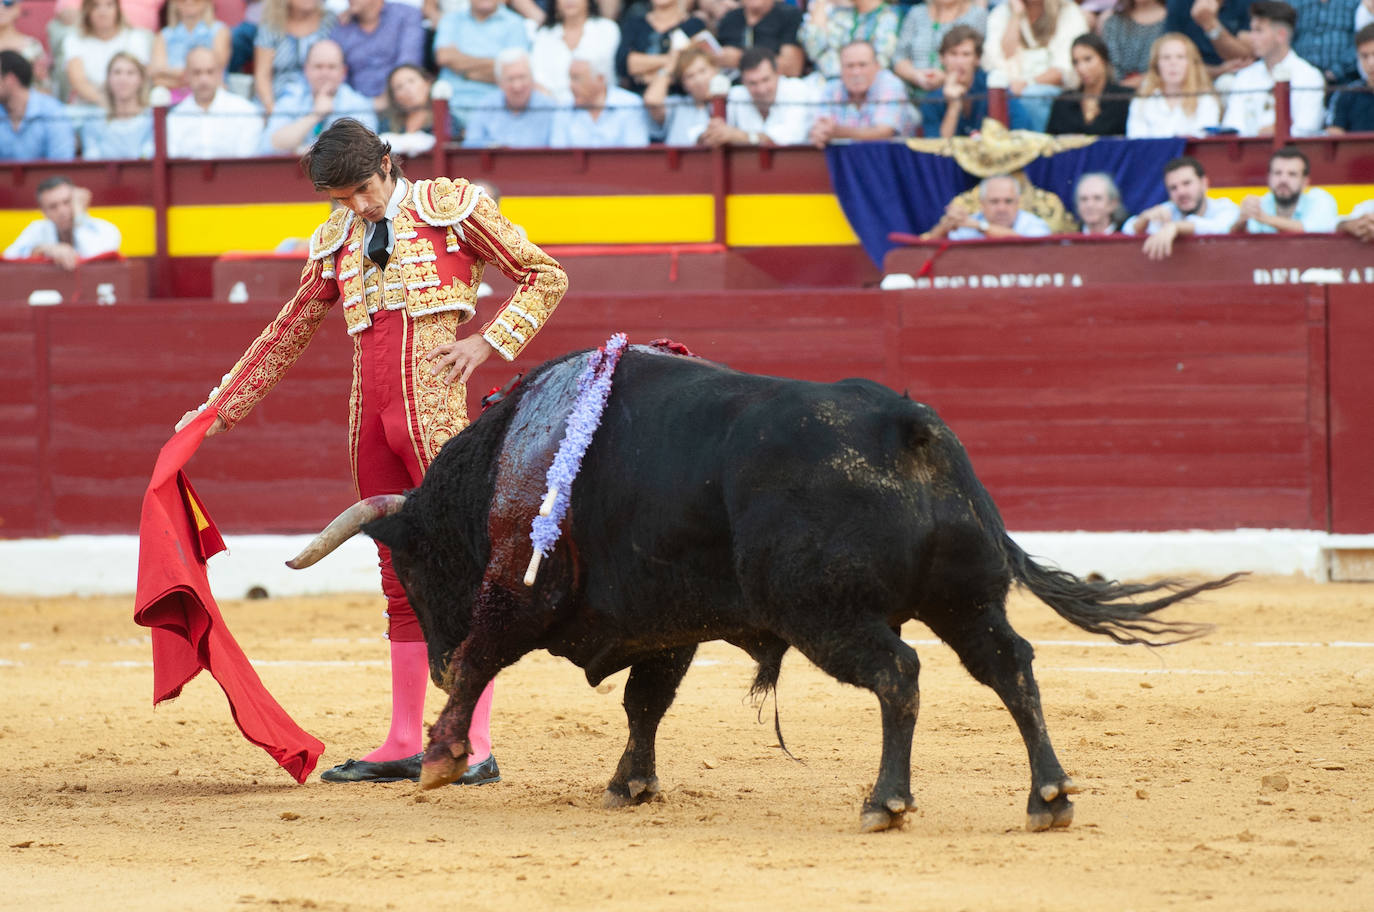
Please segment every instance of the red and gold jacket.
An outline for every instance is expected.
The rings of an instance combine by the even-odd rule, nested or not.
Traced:
[[[272,389],[304,350],[331,307],[339,300],[354,344],[350,440],[356,441],[360,397],[361,351],[359,335],[372,327],[372,315],[382,308],[404,312],[408,349],[400,369],[406,373],[408,425],[421,465],[427,466],[445,442],[467,425],[465,385],[447,385],[419,363],[426,352],[458,337],[458,328],[473,318],[484,267],[490,262],[518,284],[516,290],[480,332],[505,360],[514,359],[551,315],[568,287],[564,269],[503,217],[490,197],[464,180],[437,179],[411,182],[393,224],[395,245],[384,271],[366,258],[363,245],[365,222],[346,209],[338,209],[315,231],[297,292],[211,393],[206,404],[216,406],[228,427],[233,427]]]

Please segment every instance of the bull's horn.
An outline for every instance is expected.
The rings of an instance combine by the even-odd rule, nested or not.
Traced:
[[[292,569],[301,569],[311,566],[358,532],[365,523],[398,512],[405,503],[405,495],[391,494],[373,496],[360,501],[347,509],[334,520],[306,546],[299,555],[285,563]]]

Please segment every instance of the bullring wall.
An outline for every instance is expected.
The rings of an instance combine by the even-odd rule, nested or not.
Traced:
[[[636,294],[571,294],[517,365],[488,362],[479,372],[471,399],[542,359],[603,342],[609,331],[626,331],[634,343],[671,336],[705,356],[745,370],[820,380],[868,376],[934,405],[960,436],[1011,527],[1020,530],[1145,530],[1265,528],[1374,533],[1374,405],[1374,363],[1366,349],[1374,324],[1362,286],[1215,284],[1202,289],[1099,285],[1086,294],[1031,288],[944,292],[849,290],[666,291]],[[275,299],[228,304],[121,300],[116,306],[0,307],[0,530],[0,538],[133,532],[154,456],[183,410],[199,402],[280,306]],[[206,443],[189,472],[218,523],[228,532],[296,532],[315,530],[354,499],[345,449],[350,347],[341,320],[330,319],[282,385],[232,434]]]

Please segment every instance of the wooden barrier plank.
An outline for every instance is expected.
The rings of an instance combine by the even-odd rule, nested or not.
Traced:
[[[1329,291],[1329,325],[1327,331],[1330,361],[1328,371],[1330,379],[1329,411],[1331,531],[1341,533],[1374,533],[1374,361],[1370,352],[1370,343],[1374,336],[1374,310],[1367,289],[1356,286],[1330,286]]]

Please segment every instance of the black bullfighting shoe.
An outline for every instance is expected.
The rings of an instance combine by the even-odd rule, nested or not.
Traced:
[[[501,781],[501,775],[493,753],[486,759],[475,766],[471,766],[454,784],[469,785],[483,785]]]
[[[423,753],[402,759],[372,762],[350,759],[320,774],[320,779],[329,782],[394,782],[404,780],[419,782]],[[454,784],[463,785],[479,785],[502,781],[494,754],[477,765],[469,768]]]
[[[420,781],[420,753],[412,757],[404,757],[399,760],[348,760],[319,774],[320,778],[327,782],[399,782],[403,779],[408,779],[415,783]]]

